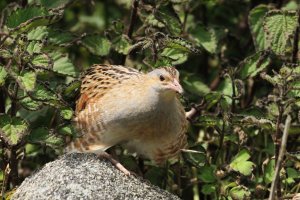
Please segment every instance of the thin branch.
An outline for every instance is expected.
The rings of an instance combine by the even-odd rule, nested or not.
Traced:
[[[133,0],[133,4],[131,13],[130,22],[129,29],[128,27],[127,35],[129,39],[132,39],[133,29],[134,31],[134,25],[136,24],[137,14],[138,7],[139,3],[139,0]],[[126,60],[126,55],[123,55],[121,59],[121,64],[124,65]]]
[[[281,146],[278,158],[275,170],[275,173],[273,181],[271,187],[270,195],[269,196],[269,200],[273,200],[275,195],[275,191],[277,187],[276,187],[279,180],[279,173],[281,169],[281,166],[286,149],[286,146],[288,135],[289,130],[291,122],[291,118],[289,114],[286,120],[283,135],[282,139]]]
[[[11,170],[9,166],[9,164],[8,164],[5,169],[4,171],[3,184],[2,182],[1,194],[2,200],[6,199],[5,198],[5,192],[7,187],[9,175]]]
[[[298,11],[298,23],[295,33],[293,43],[294,47],[293,45],[292,61],[292,63],[295,63],[296,64],[298,60],[298,56],[299,46],[298,42],[299,42],[300,21],[300,8]]]

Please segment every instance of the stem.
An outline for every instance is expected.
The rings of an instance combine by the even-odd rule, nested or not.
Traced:
[[[4,174],[2,186],[1,191],[1,198],[2,196],[1,200],[4,200],[5,198],[5,193],[7,186],[8,182],[8,178],[11,170],[9,166],[9,164],[7,164],[5,170],[4,169]]]
[[[295,63],[296,65],[298,58],[298,52],[299,48],[298,44],[299,38],[300,21],[300,17],[299,15],[298,17],[298,25],[295,32],[293,43],[294,44],[293,48],[292,59],[292,63]],[[300,12],[300,9],[297,11]],[[298,14],[300,15],[300,13]]]
[[[19,181],[18,174],[18,162],[17,157],[16,150],[13,146],[10,150],[10,156],[9,163],[11,170],[10,176],[12,185],[14,186],[18,185]]]
[[[139,0],[133,0],[133,4],[131,14],[130,20],[130,24],[127,32],[127,35],[129,39],[132,39],[133,29],[134,31],[134,25],[136,24],[137,14],[137,9],[139,4]],[[121,59],[121,64],[124,65],[126,60],[126,55],[123,55]]]
[[[282,105],[278,105],[279,114],[277,119],[276,126],[276,131],[274,137],[275,152],[275,163],[277,166],[279,158],[280,144],[280,138],[281,134],[280,125],[282,121],[283,116],[283,112],[284,110]],[[278,177],[277,185],[277,197],[280,197],[281,195],[281,184],[280,177]]]
[[[278,158],[275,170],[275,174],[274,179],[271,186],[271,192],[270,190],[269,200],[273,200],[275,195],[276,185],[278,185],[277,183],[280,181],[279,176],[279,171],[280,173],[282,161],[286,150],[286,146],[288,135],[289,130],[291,122],[291,118],[289,114],[286,120],[283,135],[281,145],[281,147]],[[281,197],[278,195],[279,191],[277,191],[277,197]]]
[[[5,113],[5,102],[4,89],[0,87],[0,113]]]
[[[233,89],[232,94],[232,100],[231,113],[234,113],[235,111],[235,102],[236,94],[235,89],[234,78],[231,76],[230,75],[232,86],[232,91]]]

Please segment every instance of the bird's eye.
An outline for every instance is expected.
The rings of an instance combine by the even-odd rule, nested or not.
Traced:
[[[162,75],[160,75],[159,79],[160,77],[160,81],[164,81],[165,79],[166,78]]]

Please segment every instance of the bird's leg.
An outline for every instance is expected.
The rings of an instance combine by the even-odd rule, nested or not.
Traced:
[[[98,157],[108,159],[115,167],[116,165],[116,168],[123,172],[126,175],[130,175],[130,172],[118,161],[114,159],[111,155],[106,152],[102,151],[104,152],[98,153],[97,154]]]

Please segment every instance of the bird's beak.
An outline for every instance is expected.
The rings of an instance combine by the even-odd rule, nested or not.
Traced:
[[[184,93],[183,92],[183,89],[179,82],[177,81],[179,80],[174,79],[172,83],[170,85],[170,89],[171,89],[179,93],[180,94]]]

